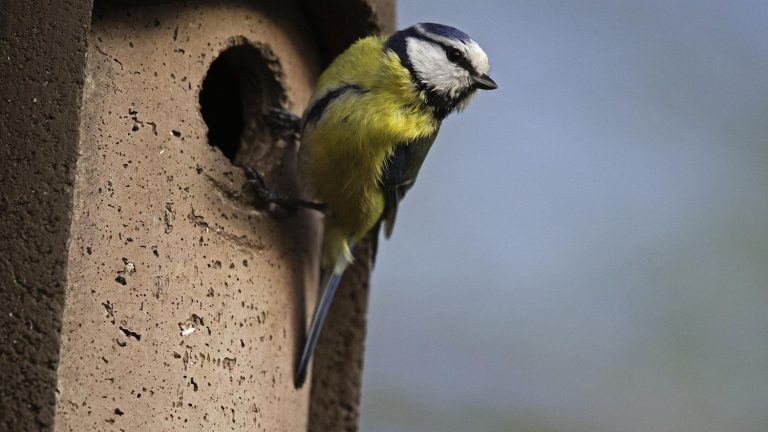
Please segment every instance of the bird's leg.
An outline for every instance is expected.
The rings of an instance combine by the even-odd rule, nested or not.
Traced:
[[[267,188],[263,179],[256,171],[246,166],[241,166],[248,180],[245,185],[251,188],[262,203],[275,204],[288,210],[294,212],[300,208],[305,208],[323,212],[326,206],[323,204],[284,196]]]

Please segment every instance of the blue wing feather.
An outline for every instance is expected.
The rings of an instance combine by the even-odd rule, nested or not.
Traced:
[[[414,183],[421,167],[435,139],[439,128],[439,124],[434,133],[424,138],[405,144],[397,145],[388,161],[379,184],[385,196],[385,208],[382,216],[385,236],[390,238],[394,225],[399,203]]]

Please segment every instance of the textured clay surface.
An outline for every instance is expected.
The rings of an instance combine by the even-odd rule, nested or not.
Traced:
[[[68,286],[62,333],[56,425],[60,431],[146,430],[287,431],[307,429],[309,388],[295,391],[292,384],[293,368],[308,315],[314,303],[317,241],[317,218],[305,211],[281,220],[255,210],[241,191],[245,178],[221,150],[208,143],[208,131],[198,100],[206,75],[216,58],[225,58],[217,87],[225,89],[232,79],[244,94],[241,101],[214,97],[213,112],[232,109],[225,103],[241,104],[242,112],[253,113],[253,120],[243,126],[243,145],[233,153],[235,161],[263,168],[274,183],[290,188],[294,147],[290,141],[264,131],[266,122],[257,113],[270,106],[282,106],[299,115],[308,100],[319,69],[316,47],[302,13],[290,2],[270,3],[269,8],[249,2],[183,2],[160,5],[96,7],[89,43],[68,270]]]
[[[67,249],[79,122],[78,118],[84,77],[86,37],[91,14],[91,0],[48,0],[38,2],[16,1],[0,1],[0,139],[0,431],[50,430],[53,424],[61,313],[64,304]]]

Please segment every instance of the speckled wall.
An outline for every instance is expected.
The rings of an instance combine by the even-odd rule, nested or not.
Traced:
[[[23,430],[49,430],[53,427],[56,379],[62,313],[66,287],[67,252],[71,215],[71,202],[77,153],[80,106],[84,77],[86,43],[92,7],[90,0],[48,0],[45,7],[37,7],[29,2],[0,1],[0,423],[0,431]]]
[[[316,233],[310,214],[303,212],[281,220],[255,209],[242,189],[244,177],[228,158],[262,168],[275,183],[290,187],[291,160],[296,145],[288,138],[265,133],[260,112],[273,105],[300,114],[310,94],[318,69],[317,49],[300,11],[288,1],[265,8],[245,2],[224,4],[182,3],[177,5],[97,7],[94,13],[89,46],[69,257],[68,289],[62,334],[57,430],[300,430],[307,427],[308,390],[295,391],[292,384],[293,366],[304,323],[314,298]],[[240,148],[210,145],[209,126],[201,113],[200,93],[206,87],[223,94],[209,102],[211,112],[245,112]],[[242,98],[230,98],[225,91],[233,79]],[[218,70],[205,79],[217,59]]]

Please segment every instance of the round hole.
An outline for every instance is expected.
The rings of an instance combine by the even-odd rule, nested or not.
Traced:
[[[234,163],[254,166],[271,165],[278,155],[274,154],[274,141],[264,115],[271,108],[285,109],[286,99],[284,88],[281,84],[282,75],[280,66],[275,56],[267,47],[254,45],[243,39],[237,39],[213,61],[203,81],[199,97],[201,114],[208,128],[208,143],[217,148]]]
[[[200,94],[200,103],[202,116],[208,127],[208,144],[219,148],[230,160],[234,160],[238,150],[243,129],[243,110],[240,87],[237,81],[237,75],[234,69],[226,60],[226,55],[222,55],[213,62],[204,80]]]

